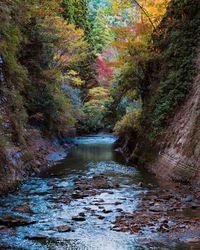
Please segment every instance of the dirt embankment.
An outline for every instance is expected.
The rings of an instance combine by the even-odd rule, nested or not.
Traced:
[[[150,164],[150,168],[156,175],[159,179],[172,180],[186,182],[190,182],[197,186],[200,184],[200,51],[196,60],[197,74],[192,85],[190,93],[187,98],[185,102],[182,106],[177,108],[177,110],[165,132],[162,140],[158,141],[158,147],[161,149],[157,158],[154,162]]]
[[[16,189],[17,186],[27,177],[32,175],[36,175],[55,164],[57,161],[61,160],[66,157],[72,145],[65,143],[60,143],[58,139],[51,140],[46,138],[43,138],[39,132],[35,129],[31,129],[27,131],[27,142],[26,147],[19,146],[11,147],[7,146],[1,154],[1,160],[2,158],[0,173],[0,196],[5,194]]]

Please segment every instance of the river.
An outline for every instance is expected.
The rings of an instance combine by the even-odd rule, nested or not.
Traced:
[[[1,215],[20,216],[33,222],[33,224],[13,227],[0,231],[0,249],[24,249],[31,250],[42,249],[91,250],[122,250],[145,249],[190,249],[185,246],[179,244],[175,242],[165,243],[152,242],[148,243],[142,243],[138,239],[143,237],[151,239],[151,234],[147,232],[143,232],[140,236],[128,233],[113,231],[113,222],[121,211],[132,212],[137,209],[140,202],[140,197],[145,195],[149,192],[158,188],[157,184],[152,176],[144,171],[133,166],[127,165],[121,154],[114,150],[114,143],[116,139],[113,135],[99,135],[76,138],[74,140],[76,145],[66,159],[58,163],[53,167],[38,177],[32,177],[26,180],[24,184],[14,193],[0,200],[0,211]],[[28,204],[30,211],[25,213],[14,209],[23,205]],[[95,179],[100,186],[91,186],[84,188],[90,183],[94,183]],[[76,196],[82,193],[81,184],[83,187],[85,195],[81,197]]]

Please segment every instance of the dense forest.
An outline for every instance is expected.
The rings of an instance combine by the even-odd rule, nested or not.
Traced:
[[[144,167],[157,176],[159,180],[171,181],[188,186],[192,189],[198,188],[200,183],[200,90],[199,75],[200,59],[199,48],[200,26],[200,0],[40,0],[0,0],[0,186],[0,194],[12,190],[28,176],[42,172],[55,163],[48,156],[62,147],[61,153],[68,151],[71,146],[71,138],[90,134],[113,133],[117,138],[117,150],[123,154],[127,161],[132,162],[142,168]]]
[[[54,0],[48,1],[6,1],[1,2],[0,8],[1,14],[1,38],[0,42],[1,60],[1,127],[0,138],[2,158],[6,147],[19,146],[25,147],[33,129],[47,137],[64,137],[74,133],[80,134],[103,131],[113,131],[120,136],[124,148],[132,157],[144,159],[146,153],[152,151],[154,145],[162,135],[169,121],[177,107],[184,101],[191,88],[191,83],[195,73],[194,60],[198,43],[199,29],[199,1],[174,1],[160,0],[154,1],[89,1],[63,1]],[[143,149],[142,141],[148,148]],[[30,152],[25,152],[31,157]]]

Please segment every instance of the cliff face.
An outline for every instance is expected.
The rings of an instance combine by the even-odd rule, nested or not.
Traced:
[[[168,9],[156,32],[153,37],[153,43],[154,53],[158,51],[157,57],[153,60],[154,64],[149,62],[150,66],[146,73],[151,80],[143,107],[143,111],[139,129],[135,145],[131,150],[133,159],[149,167],[158,176],[162,179],[173,180],[184,182],[200,183],[200,72],[200,52],[199,47],[200,29],[200,2],[197,0],[188,0],[184,1],[179,0],[170,2]]]
[[[186,99],[185,103],[177,107],[177,110],[163,134],[162,139],[159,139],[157,143],[159,150],[160,148],[159,154],[155,161],[150,164],[151,170],[158,176],[162,178],[168,179],[172,179],[180,181],[192,181],[196,183],[200,184],[200,52],[199,50],[196,62],[196,66],[198,74],[195,78],[190,92]]]

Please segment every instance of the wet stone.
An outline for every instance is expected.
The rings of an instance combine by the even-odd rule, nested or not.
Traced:
[[[98,199],[94,201],[97,203],[102,203],[106,202],[102,199]]]
[[[110,210],[103,209],[103,211],[101,212],[108,214],[108,213],[112,213],[114,211]]]
[[[5,229],[6,227],[7,226],[1,225],[0,226],[0,231]]]
[[[59,209],[60,207],[60,205],[54,205],[50,206],[47,206],[48,209]]]
[[[113,229],[111,230],[118,232],[122,231],[123,230],[119,227],[114,227],[110,229]]]
[[[192,202],[194,200],[194,196],[192,195],[188,195],[182,199],[183,201],[188,202]]]
[[[29,205],[28,204],[24,204],[22,205],[18,205],[13,208],[13,212],[14,211],[25,213],[29,213],[29,214],[33,213],[33,212]]]
[[[162,231],[169,231],[169,225],[167,223],[163,223],[162,225],[161,223],[159,230]]]
[[[98,219],[102,220],[106,218],[105,217],[100,215],[99,214]]]
[[[67,202],[67,204],[71,202],[71,199],[67,198],[65,198],[61,201],[66,204]]]
[[[163,211],[163,207],[162,207],[159,205],[155,204],[154,206],[150,206],[149,209],[149,211],[154,212],[162,212]]]
[[[25,239],[32,240],[38,240],[47,239],[48,237],[44,235],[38,234],[39,235],[31,236],[26,236]]]
[[[73,193],[72,196],[72,198],[77,199],[82,199],[88,196],[89,195],[86,195],[82,193]]]
[[[71,220],[82,222],[86,220],[85,217],[79,216],[75,216],[71,218],[73,219]]]
[[[123,209],[121,208],[117,208],[116,211],[119,212],[123,212]]]
[[[112,183],[105,178],[106,177],[98,176],[94,176],[91,178],[89,178],[81,180],[75,182],[76,187],[74,188],[77,190],[86,191],[84,190],[99,189],[109,189],[113,187]]]
[[[113,203],[117,206],[117,205],[121,205],[123,203],[121,202],[117,202]]]
[[[32,221],[21,217],[14,217],[7,215],[1,218],[0,219],[0,225],[5,225],[9,227],[22,226],[24,226],[34,224],[36,223],[36,221]]]
[[[144,187],[144,183],[143,182],[139,182],[138,185],[140,187]]]
[[[194,203],[192,203],[190,207],[190,208],[195,209],[199,208],[200,206],[200,204]]]
[[[70,232],[71,231],[71,227],[67,225],[61,225],[55,228],[55,230],[59,232]]]
[[[98,206],[99,209],[104,209],[104,206]]]
[[[91,211],[93,209],[89,207],[85,207],[83,208],[87,211]]]
[[[79,215],[81,217],[85,217],[85,213],[84,212],[80,212]]]
[[[188,243],[200,243],[200,238],[190,238],[185,241]]]

